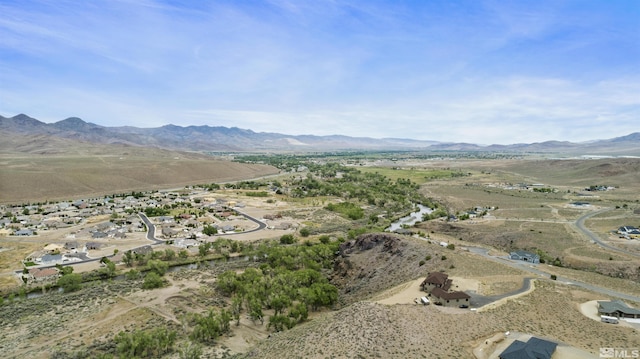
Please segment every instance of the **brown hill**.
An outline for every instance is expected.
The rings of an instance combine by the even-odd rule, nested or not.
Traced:
[[[95,196],[126,192],[180,187],[190,184],[216,183],[258,177],[278,173],[276,168],[269,166],[236,163],[200,154],[124,145],[102,145],[43,135],[14,135],[0,143],[0,203],[21,203]]]

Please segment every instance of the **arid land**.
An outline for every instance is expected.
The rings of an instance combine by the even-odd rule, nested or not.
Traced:
[[[205,357],[283,358],[351,358],[494,358],[510,339],[491,345],[490,339],[506,331],[524,337],[532,335],[558,342],[562,348],[553,359],[597,357],[599,347],[640,348],[640,334],[638,326],[605,324],[583,314],[584,303],[615,298],[540,276],[530,291],[478,310],[417,305],[412,301],[421,293],[415,285],[431,271],[445,271],[462,290],[473,290],[484,295],[508,294],[519,288],[530,273],[472,253],[466,247],[483,247],[495,255],[507,255],[507,248],[539,249],[562,262],[563,267],[538,264],[538,270],[631,295],[640,296],[640,240],[621,240],[612,231],[623,225],[639,226],[640,160],[625,159],[617,160],[525,160],[407,161],[393,164],[396,174],[417,176],[434,168],[458,168],[470,175],[464,177],[421,181],[421,191],[445,204],[453,214],[477,207],[492,208],[486,216],[453,222],[438,220],[423,222],[412,229],[418,236],[396,236],[401,243],[391,251],[381,245],[354,253],[338,262],[330,280],[340,289],[340,303],[331,310],[312,312],[308,322],[278,333],[243,316],[240,325],[214,345],[203,347]],[[45,358],[84,350],[108,350],[112,337],[121,330],[138,330],[164,326],[180,329],[183,314],[228,306],[227,301],[214,287],[216,276],[228,269],[242,271],[246,264],[230,262],[203,268],[166,274],[170,285],[160,289],[142,290],[137,282],[119,281],[92,284],[73,294],[52,294],[2,305],[0,351],[10,358]],[[247,179],[278,173],[272,167],[213,161],[199,155],[181,158],[144,157],[127,160],[114,155],[84,157],[3,157],[1,201],[7,203],[90,197],[116,192],[182,187],[186,185]],[[271,200],[246,197],[242,191],[227,190],[221,193],[227,199],[245,202],[244,211],[257,217],[280,212],[289,213],[289,221],[312,227],[343,220],[322,209],[322,201],[287,200],[284,196],[271,195]],[[20,268],[20,261],[32,251],[48,243],[64,242],[65,233],[52,231],[27,238],[0,237],[4,289],[17,284],[9,273]],[[580,216],[602,209],[611,209],[586,221],[587,228],[624,252],[614,252],[596,245],[574,226]],[[264,231],[238,236],[234,240],[257,241],[279,237],[283,232]],[[511,188],[507,184],[541,184],[556,191],[547,193]],[[611,191],[585,192],[583,188],[602,184],[616,187]],[[133,237],[130,244],[117,243],[123,249],[145,242],[144,236]],[[177,357],[188,340],[180,338],[177,351],[168,357]],[[455,244],[455,249],[442,248],[440,241]],[[640,303],[627,302],[639,309]],[[589,202],[575,207],[574,202]]]

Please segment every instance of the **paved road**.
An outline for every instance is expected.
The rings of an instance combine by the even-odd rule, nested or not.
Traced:
[[[489,255],[487,249],[476,247],[467,247],[470,253],[476,254],[497,262],[508,265],[515,268],[530,272],[541,278],[550,279],[550,274],[540,269],[547,264],[532,264],[527,262],[511,260],[505,257],[498,257]],[[574,285],[589,290],[609,296],[637,302],[640,302],[640,295],[632,295],[615,291],[613,290],[567,278],[558,276],[556,281],[568,285]]]
[[[145,224],[147,228],[147,231],[146,238],[151,241],[155,243],[151,244],[154,245],[165,243],[166,242],[155,237],[155,226],[143,212],[139,212],[138,215]]]
[[[575,225],[577,229],[594,242],[605,249],[626,254],[629,255],[640,258],[640,254],[635,253],[624,250],[611,245],[604,241],[596,234],[587,229],[585,225],[585,221],[590,218],[597,215],[610,211],[613,208],[605,208],[594,212],[588,213],[582,216],[576,220]]]
[[[465,292],[471,296],[470,302],[471,306],[475,308],[479,308],[483,306],[507,297],[510,297],[528,291],[531,287],[531,280],[536,278],[529,277],[525,277],[523,282],[522,287],[514,291],[505,294],[489,296],[484,296],[476,293],[472,291],[467,291]]]

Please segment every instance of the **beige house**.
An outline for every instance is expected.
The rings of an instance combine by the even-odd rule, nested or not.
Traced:
[[[440,288],[436,288],[431,291],[432,302],[437,305],[441,305],[447,307],[459,307],[461,306],[468,307],[470,303],[470,296],[464,292],[458,291],[446,292]]]
[[[425,280],[420,284],[421,290],[431,294],[432,289],[439,288],[445,291],[448,291],[452,284],[452,280],[448,278],[447,274],[440,272],[432,272],[434,273],[429,273]]]

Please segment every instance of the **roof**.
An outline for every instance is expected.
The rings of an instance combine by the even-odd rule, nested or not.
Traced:
[[[526,343],[518,340],[515,341],[499,355],[499,359],[550,359],[555,350],[557,344],[553,342],[548,341],[534,337],[531,337]]]
[[[433,284],[442,285],[446,284],[446,283],[448,279],[448,275],[444,273],[440,272],[434,272],[429,274],[426,278],[423,283],[428,284]]]
[[[454,299],[469,299],[470,297],[469,295],[464,292],[460,291],[447,292],[440,288],[434,288],[430,294],[436,297],[449,300]]]
[[[530,252],[522,250],[518,250],[510,253],[513,254],[517,254],[518,256],[525,257],[534,257],[538,256],[537,254]]]
[[[29,270],[29,273],[35,278],[43,278],[51,276],[56,275],[58,274],[58,270],[54,268],[41,268],[43,269],[37,268],[33,268]]]
[[[599,313],[607,313],[607,314],[619,312],[623,313],[628,314],[640,315],[640,310],[627,306],[625,303],[619,300],[614,300],[610,301],[598,301],[599,309]]]

